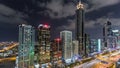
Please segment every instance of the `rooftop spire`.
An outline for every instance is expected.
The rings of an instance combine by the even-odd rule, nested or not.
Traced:
[[[84,6],[81,2],[81,0],[79,0],[79,3],[77,5],[77,9],[84,9]]]

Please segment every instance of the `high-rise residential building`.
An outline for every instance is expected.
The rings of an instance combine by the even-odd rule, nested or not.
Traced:
[[[51,62],[53,62],[53,64],[57,61],[61,60],[62,58],[62,53],[61,40],[60,38],[57,38],[52,41],[51,42]]]
[[[39,49],[38,54],[38,62],[40,65],[50,62],[50,49],[51,51],[50,46],[50,26],[45,24],[40,24],[38,27],[38,44],[39,42],[38,47],[38,51]]]
[[[61,44],[63,49],[62,50],[62,58],[68,63],[71,59],[73,55],[72,46],[72,32],[70,31],[65,30],[60,32]]]
[[[112,41],[112,26],[111,28],[112,25],[110,21],[106,21],[108,22],[104,24],[103,30],[103,34],[104,46],[107,48],[111,48],[112,47],[112,43],[109,41]],[[109,46],[108,44],[109,42]]]
[[[79,55],[79,54],[78,51],[79,53],[78,48],[78,41],[76,40],[74,40],[72,44],[73,53],[74,57],[75,55]]]
[[[18,53],[18,68],[33,68],[34,61],[33,57],[34,59],[34,52],[35,38],[35,32],[34,28],[30,25],[21,24],[23,25],[19,25],[19,40]]]
[[[82,58],[79,54],[78,45],[79,47],[78,42],[79,44],[78,40],[73,40],[72,45],[73,56],[72,57],[72,62],[80,61]]]
[[[76,40],[80,41],[79,42],[79,53],[80,55],[84,55],[84,17],[85,19],[84,15],[85,17],[84,10],[84,6],[80,1],[77,5],[76,16],[77,20],[76,18]]]

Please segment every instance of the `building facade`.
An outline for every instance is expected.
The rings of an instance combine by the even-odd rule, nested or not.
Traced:
[[[90,39],[88,34],[85,34],[84,36],[85,40],[84,44],[85,42],[84,49],[84,57],[88,57],[88,55],[90,52]]]
[[[62,58],[62,53],[61,40],[58,38],[57,38],[52,41],[51,42],[51,62],[53,62],[53,64],[57,61],[61,60]]]
[[[51,51],[50,46],[50,26],[48,25],[40,24],[38,27],[38,44],[39,42],[38,47],[38,55],[37,53],[38,57],[38,62],[42,67],[42,63],[43,64],[50,62],[50,49]]]
[[[102,48],[103,43],[102,45],[102,39],[91,39],[91,42],[90,47],[91,47],[90,51],[91,53],[96,52],[101,52]]]
[[[108,22],[104,24],[103,31],[103,35],[104,47],[107,48],[112,48],[112,43],[111,42],[113,38],[112,37],[112,26],[111,28],[112,25],[110,21],[106,21]],[[109,44],[108,45],[108,43],[109,43]]]
[[[85,17],[84,12],[84,6],[83,3],[82,5],[80,1],[78,5],[77,4],[76,16],[77,20],[76,18],[76,31],[75,29],[76,33],[76,40],[80,41],[79,42],[79,53],[80,55],[84,55],[84,15]]]
[[[18,53],[18,68],[33,68],[34,61],[33,57],[34,59],[34,52],[35,38],[35,31],[33,27],[29,25],[21,24],[23,25],[19,25],[19,40]]]
[[[120,48],[120,31],[118,30],[112,30],[114,39],[114,44],[113,42],[114,48]]]
[[[62,57],[67,63],[68,61],[67,60],[71,59],[73,54],[72,47],[72,33],[73,32],[69,31],[64,30],[66,31],[61,31],[60,34],[61,41],[62,49]]]
[[[78,41],[76,40],[74,40],[72,44],[73,53],[73,57],[75,55],[79,55],[78,46]]]

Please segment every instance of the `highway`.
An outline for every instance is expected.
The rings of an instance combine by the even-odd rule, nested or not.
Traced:
[[[15,61],[16,59],[16,57],[10,57],[8,58],[2,58],[0,59],[0,63],[5,62],[11,61]]]
[[[0,49],[0,53],[3,52],[4,52],[13,48],[17,46],[18,44],[19,43],[16,43],[12,44],[12,45],[2,49],[1,51]]]
[[[74,67],[74,68],[93,68],[94,67],[94,68],[98,68],[93,66],[99,66],[100,67],[100,64],[101,64],[101,68],[103,66],[106,68],[108,66],[109,67],[112,63],[109,63],[105,65],[104,63],[101,63],[101,61],[108,62],[114,60],[115,61],[116,60],[117,61],[120,57],[118,54],[120,54],[120,51],[109,54],[106,54],[106,55],[101,55],[101,56],[98,56],[96,57],[97,58],[89,62],[87,62],[80,65]],[[111,59],[111,56],[114,56],[114,57],[112,57],[112,60],[110,60]],[[115,58],[115,59],[113,59],[113,58]],[[115,55],[117,55],[115,56]],[[117,56],[118,55],[118,56]],[[97,65],[98,64],[98,65]],[[105,66],[106,66],[106,67]]]
[[[93,60],[89,62],[87,62],[78,66],[74,67],[75,68],[90,68],[95,64],[99,62],[101,61],[97,59],[96,59],[94,60]]]

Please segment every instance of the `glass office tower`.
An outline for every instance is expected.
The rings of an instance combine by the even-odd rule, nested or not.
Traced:
[[[84,45],[84,18],[85,20],[84,15],[85,17],[84,10],[84,6],[80,1],[77,5],[76,16],[77,20],[76,18],[76,31],[75,29],[76,33],[76,40],[80,41],[79,42],[79,49],[78,47],[79,51],[79,55],[84,55],[84,50],[85,52],[84,48],[85,50]]]
[[[30,25],[21,24],[23,25],[19,25],[19,39],[18,54],[18,68],[33,68],[34,60],[34,52],[35,38],[35,32],[34,28]]]

